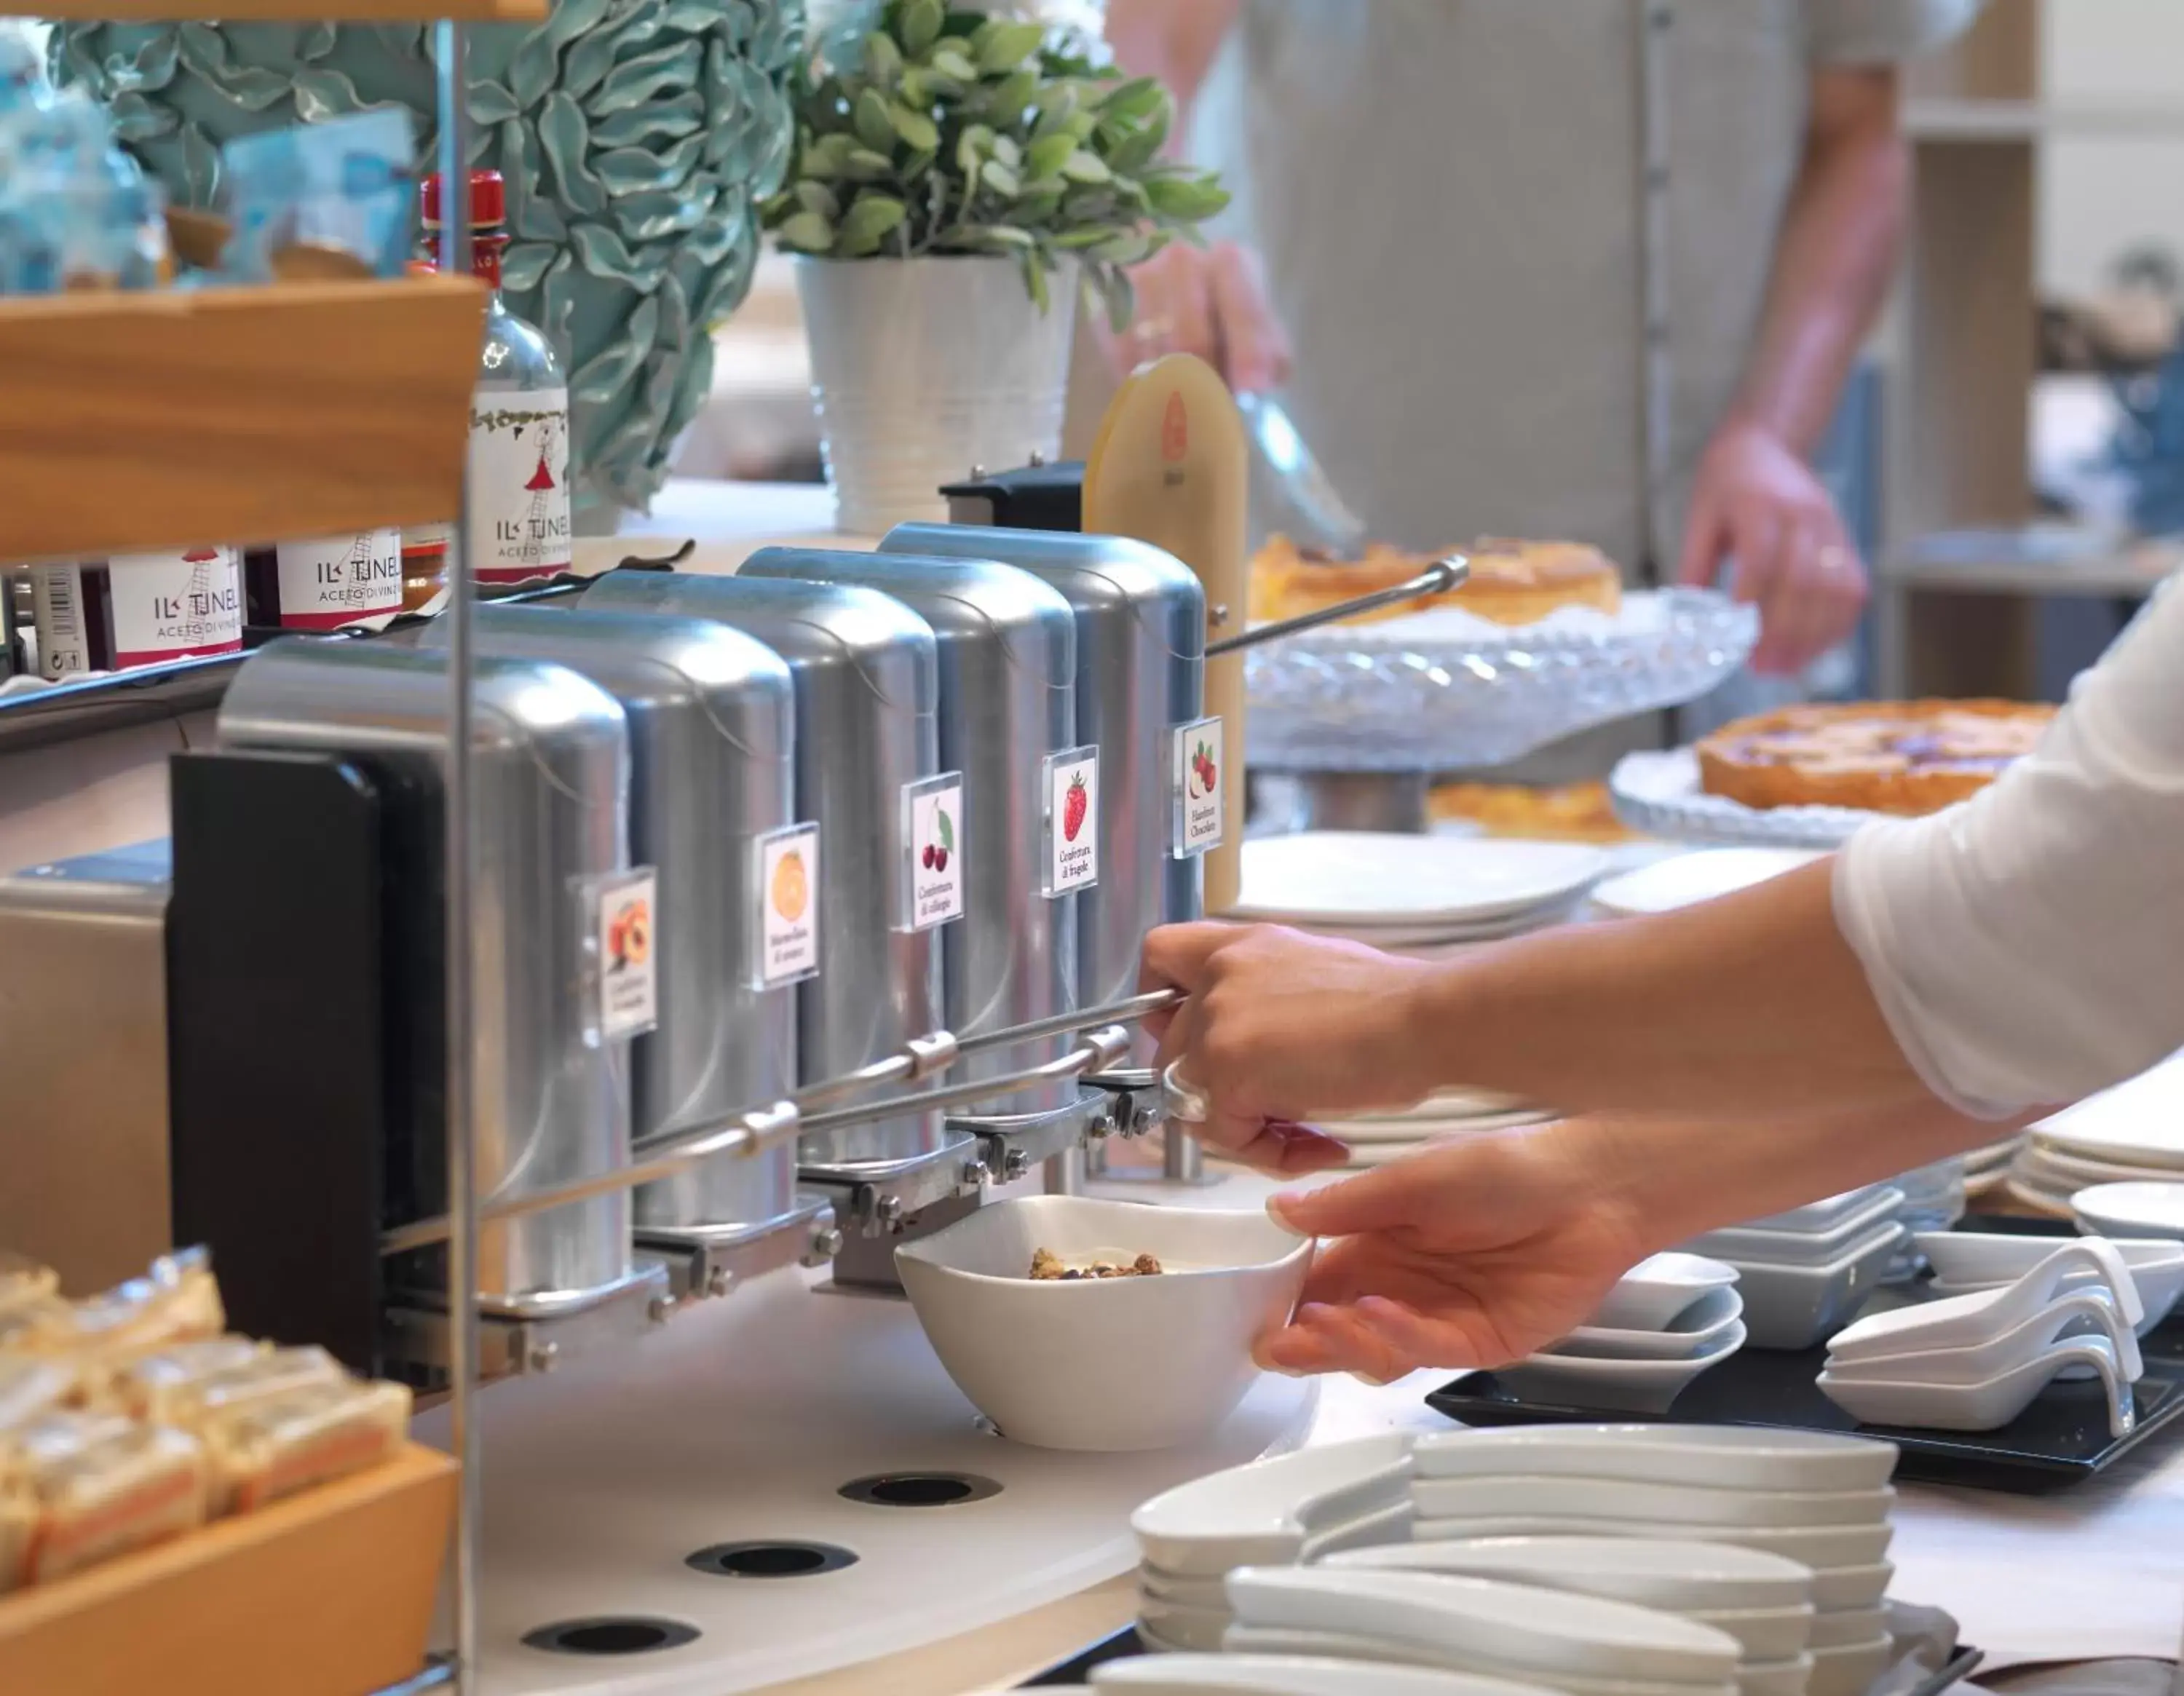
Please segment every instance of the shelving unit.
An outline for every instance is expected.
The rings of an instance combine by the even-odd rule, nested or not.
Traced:
[[[2060,134],[2184,136],[2184,104],[2047,102],[2039,68],[2042,6],[2061,0],[1994,0],[1953,49],[1914,69],[1905,110],[1914,165],[1914,213],[1896,309],[1884,437],[1888,474],[1876,587],[1877,690],[1886,695],[2034,695],[2036,604],[2047,596],[2142,596],[2183,555],[2147,545],[2055,547],[2023,532],[2036,514],[2028,469],[2031,398],[2036,374],[2036,205],[2041,147]]]

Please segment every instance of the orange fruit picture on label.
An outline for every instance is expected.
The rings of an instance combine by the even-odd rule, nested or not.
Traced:
[[[1171,464],[1181,461],[1187,456],[1189,437],[1187,412],[1182,396],[1177,393],[1170,396],[1164,412],[1161,441],[1161,450],[1163,459]]]
[[[801,919],[807,909],[810,892],[808,874],[800,852],[792,848],[777,861],[771,881],[771,899],[777,915],[791,923]]]

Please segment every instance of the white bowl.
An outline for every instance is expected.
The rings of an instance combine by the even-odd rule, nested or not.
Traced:
[[[1385,1642],[1425,1658],[1457,1657],[1479,1664],[1478,1669],[1559,1681],[1564,1676],[1715,1686],[1732,1677],[1740,1652],[1736,1640],[1723,1632],[1658,1611],[1609,1600],[1457,1576],[1323,1568],[1251,1568],[1230,1574],[1228,1591],[1238,1626],[1333,1632]]]
[[[1901,1189],[1883,1186],[1853,1209],[1815,1228],[1760,1223],[1708,1232],[1687,1245],[1690,1250],[1742,1268],[1749,1263],[1804,1266],[1825,1265],[1838,1258],[1862,1237],[1897,1218],[1906,1198]]]
[[[1813,1671],[1806,1688],[1808,1696],[1866,1696],[1872,1684],[1889,1664],[1893,1650],[1892,1639],[1884,1635],[1868,1643],[1812,1651]]]
[[[1233,1621],[1228,1610],[1196,1608],[1141,1593],[1139,1601],[1139,1622],[1141,1628],[1162,1644],[1195,1652],[1217,1653],[1223,1649],[1224,1632]]]
[[[1900,1223],[1890,1222],[1860,1238],[1836,1259],[1818,1266],[1791,1266],[1758,1261],[1738,1263],[1739,1290],[1745,1304],[1744,1323],[1752,1346],[1768,1349],[1803,1350],[1826,1338],[1848,1321],[1876,1285],[1907,1233]]]
[[[1723,1526],[1782,1527],[1872,1524],[1885,1521],[1896,1497],[1892,1487],[1845,1493],[1793,1493],[1513,1474],[1500,1476],[1413,1480],[1411,1500],[1420,1521],[1539,1515],[1687,1524],[1696,1531]]]
[[[1091,1689],[1113,1696],[1552,1696],[1542,1687],[1430,1667],[1295,1656],[1159,1654],[1119,1659],[1092,1669]]]
[[[1665,1412],[1685,1387],[1701,1373],[1730,1358],[1746,1343],[1746,1326],[1737,1320],[1702,1353],[1680,1359],[1601,1359],[1542,1352],[1495,1372],[1496,1379],[1525,1400],[1560,1404],[1580,1409],[1650,1413]]]
[[[1723,1631],[1739,1640],[1745,1657],[1744,1665],[1795,1660],[1806,1651],[1817,1612],[1809,1604],[1797,1607],[1766,1610],[1691,1610],[1685,1615]]]
[[[1883,1183],[1874,1183],[1747,1222],[1743,1228],[1782,1232],[1825,1232],[1870,1207],[1881,1191],[1892,1186]]]
[[[1819,851],[1753,847],[1707,848],[1649,864],[1607,879],[1591,891],[1591,901],[1600,910],[1616,917],[1662,913],[1719,897],[1772,878],[1820,857]]]
[[[1776,1554],[1814,1570],[1817,1588],[1829,1569],[1870,1565],[1883,1560],[1892,1536],[1892,1529],[1886,1523],[1869,1526],[1801,1527],[1708,1527],[1703,1540]],[[1688,1539],[1697,1534],[1685,1525],[1537,1515],[1458,1520],[1418,1519],[1410,1529],[1412,1541],[1424,1543],[1521,1536],[1618,1536],[1671,1541]]]
[[[1793,1659],[1769,1661],[1747,1660],[1741,1664],[1736,1677],[1739,1696],[1808,1696],[1813,1662],[1809,1655],[1801,1654]]]
[[[1077,1197],[1043,1196],[989,1204],[956,1224],[895,1250],[895,1262],[918,1318],[950,1377],[1006,1437],[1038,1448],[1121,1452],[1170,1447],[1207,1434],[1235,1408],[1258,1374],[1249,1353],[1254,1338],[1289,1317],[1308,1266],[1312,1248],[1256,1211],[1170,1209]],[[1167,1270],[1156,1277],[1036,1282],[1027,1276],[1034,1249],[1041,1247],[1071,1262],[1153,1253]]]
[[[1623,1329],[1588,1325],[1580,1326],[1540,1352],[1587,1358],[1686,1360],[1704,1354],[1717,1344],[1741,1315],[1742,1302],[1734,1286],[1726,1286],[1708,1292],[1658,1331]]]
[[[2098,1185],[2075,1192],[2070,1197],[2072,1213],[2081,1229],[2112,1237],[2184,1238],[2184,1182],[2139,1182]]]
[[[1211,1474],[1168,1490],[1143,1504],[1130,1518],[1145,1562],[1170,1576],[1217,1578],[1239,1565],[1280,1564],[1304,1560],[1306,1544],[1392,1513],[1409,1514],[1410,1438],[1390,1433],[1307,1449]]]
[[[1816,1650],[1847,1648],[1864,1644],[1891,1633],[1886,1605],[1876,1604],[1868,1608],[1838,1610],[1817,1618],[1812,1633],[1809,1646]]]
[[[1586,1322],[1606,1328],[1658,1332],[1665,1329],[1676,1317],[1711,1291],[1738,1282],[1736,1268],[1695,1254],[1671,1251],[1653,1254],[1626,1272]]]
[[[1883,1601],[1895,1570],[1892,1562],[1881,1560],[1867,1565],[1841,1565],[1815,1570],[1814,1587],[1814,1604],[1822,1613],[1843,1611],[1875,1605]]]
[[[2129,1387],[2119,1371],[2114,1348],[2105,1338],[2078,1337],[2052,1343],[2047,1350],[1983,1382],[1968,1385],[1855,1378],[1825,1371],[1816,1379],[1819,1389],[1863,1424],[1966,1431],[1991,1431],[2010,1423],[2068,1366],[2091,1366],[2101,1380],[2109,1403],[2110,1432],[2120,1439],[2135,1426],[2135,1406]]]
[[[2092,1274],[2105,1286],[2126,1324],[2135,1326],[2145,1312],[2127,1267],[2111,1244],[2098,1237],[2081,1237],[2057,1243],[2048,1254],[2010,1285],[1999,1289],[1910,1305],[1866,1316],[1841,1332],[1830,1342],[1830,1362],[1981,1346],[2028,1322],[2054,1301],[2068,1281],[2081,1274]]]
[[[1340,1554],[1323,1563],[1331,1566],[1447,1573],[1515,1582],[1605,1598],[1679,1613],[1793,1615],[1808,1610],[1814,1574],[1797,1562],[1766,1553],[1700,1541],[1591,1537],[1516,1537],[1458,1542],[1412,1543]]]
[[[1460,1430],[1423,1435],[1412,1445],[1412,1467],[1420,1479],[1515,1471],[1542,1476],[1608,1478],[1729,1488],[1829,1492],[1876,1489],[1888,1482],[1899,1454],[1895,1445],[1867,1438],[1827,1432],[1707,1425],[1573,1424]]]
[[[2115,1351],[2120,1371],[2126,1382],[2135,1382],[2143,1373],[2142,1360],[2133,1330],[2121,1320],[2110,1292],[2103,1286],[2061,1294],[2025,1321],[1980,1344],[1961,1348],[1909,1348],[1897,1354],[1860,1354],[1846,1358],[1830,1354],[1825,1369],[1838,1378],[1881,1381],[1908,1379],[1919,1382],[1965,1384],[1981,1383],[2043,1352],[2050,1344],[2069,1335],[2103,1337]],[[2073,1376],[2094,1376],[2081,1367],[2069,1373]]]
[[[1296,1628],[1255,1626],[1233,1624],[1223,1638],[1226,1653],[1333,1658],[1368,1664],[1429,1666],[1475,1677],[1525,1677],[1459,1651],[1440,1655],[1408,1649],[1386,1640],[1351,1634]],[[1529,1675],[1563,1696],[1735,1696],[1734,1682],[1641,1682],[1567,1674]]]

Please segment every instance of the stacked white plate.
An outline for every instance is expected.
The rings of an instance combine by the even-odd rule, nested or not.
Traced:
[[[2010,1177],[2013,1164],[2027,1139],[2023,1133],[2014,1133],[1968,1152],[1963,1158],[1965,1188],[1969,1198],[1980,1198],[2000,1190]]]
[[[1689,1254],[1669,1253],[1651,1257],[1628,1272],[1586,1323],[1523,1361],[1496,1371],[1497,1380],[1526,1401],[1556,1404],[1588,1410],[1662,1413],[1696,1376],[1733,1355],[1747,1339],[1736,1270],[1727,1265]]]
[[[1390,1164],[1445,1136],[1542,1122],[1556,1115],[1509,1097],[1457,1089],[1441,1093],[1410,1109],[1337,1119],[1315,1118],[1315,1126],[1345,1142],[1350,1148],[1349,1166],[1358,1169]]]
[[[2175,1059],[2031,1126],[2012,1165],[2008,1187],[2014,1199],[2051,1216],[2069,1217],[2073,1194],[2094,1186],[2130,1182],[2184,1182],[2184,1058]]]
[[[1908,1233],[1899,1218],[1906,1198],[1893,1186],[1873,1185],[1740,1226],[1705,1233],[1685,1246],[1691,1252],[1736,1268],[1749,1343],[1762,1348],[1799,1350],[1811,1347],[1847,1323],[1884,1276]]]
[[[1401,951],[1429,953],[1518,934],[1568,919],[1611,863],[1602,849],[1581,844],[1369,832],[1316,831],[1247,840],[1242,847],[1242,892],[1227,917],[1283,925]]]

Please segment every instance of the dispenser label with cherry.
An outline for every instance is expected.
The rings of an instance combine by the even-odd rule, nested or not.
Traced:
[[[756,838],[755,859],[758,886],[754,893],[760,920],[754,930],[760,949],[752,985],[760,989],[773,988],[816,976],[819,970],[820,828],[816,823],[792,826]]]
[[[901,928],[913,932],[928,930],[961,917],[965,910],[962,779],[960,772],[949,772],[903,787],[903,835],[907,864]]]
[[[568,477],[569,417],[566,390],[504,391],[481,389],[473,398],[468,471],[473,505],[468,566],[477,581],[490,583],[515,582],[564,571],[571,563],[571,520]]]
[[[657,876],[653,868],[644,867],[598,885],[596,915],[599,988],[599,1022],[601,1036],[609,1040],[626,1039],[655,1030],[658,1022],[657,916]]]
[[[1223,781],[1226,755],[1221,718],[1210,717],[1178,726],[1173,733],[1174,788],[1173,856],[1178,859],[1195,857],[1218,847],[1224,839],[1225,815]]]
[[[1051,754],[1043,764],[1047,844],[1045,893],[1052,898],[1096,884],[1099,875],[1097,840],[1099,832],[1098,748],[1089,746]]]

